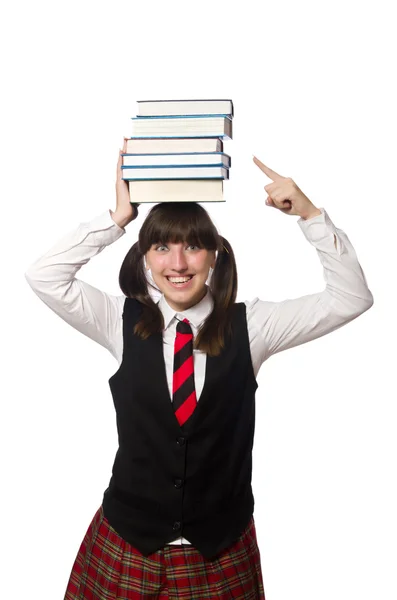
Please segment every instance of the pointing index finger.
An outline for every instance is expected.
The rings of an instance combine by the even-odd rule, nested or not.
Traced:
[[[281,179],[284,179],[284,177],[280,175],[279,174],[268,167],[257,158],[254,155],[253,160],[254,162],[261,170],[263,172],[271,179],[274,181]]]

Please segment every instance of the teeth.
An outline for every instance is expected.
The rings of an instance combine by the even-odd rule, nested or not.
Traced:
[[[180,283],[185,282],[191,279],[191,277],[167,277],[168,280],[175,283]]]

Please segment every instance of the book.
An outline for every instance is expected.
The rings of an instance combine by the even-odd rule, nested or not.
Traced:
[[[232,117],[234,112],[232,100],[228,99],[200,99],[198,100],[145,100],[137,101],[138,107],[138,116],[159,116],[182,115],[216,115],[228,115]]]
[[[211,179],[216,178],[225,179],[229,179],[229,169],[217,166],[205,167],[204,166],[192,167],[188,165],[177,167],[165,167],[161,166],[151,167],[128,167],[122,166],[122,180],[140,180],[155,179],[159,180],[168,179],[199,179],[204,178]]]
[[[224,202],[223,191],[223,179],[201,179],[199,180],[141,180],[128,182],[131,202],[142,203],[181,202]]]
[[[199,152],[223,152],[223,141],[219,138],[212,137],[212,138],[171,137],[167,138],[153,138],[149,137],[143,138],[136,137],[127,140],[127,153],[151,153],[155,154],[160,153],[176,153]]]
[[[224,182],[230,178],[231,157],[224,152],[223,141],[226,138],[232,139],[233,104],[231,100],[138,100],[138,115],[132,118],[132,134],[122,155],[122,179],[128,182],[131,203],[189,202],[224,202],[223,192]]]
[[[231,163],[231,159],[229,155],[219,152],[208,153],[200,152],[189,152],[191,153],[147,154],[142,154],[126,153],[122,154],[123,160],[123,166],[130,166],[134,167],[147,166],[180,166],[184,165],[197,166],[223,166],[230,169]]]
[[[133,137],[173,137],[178,136],[185,137],[224,137],[232,139],[232,120],[226,116],[190,115],[192,116],[149,117],[132,117]]]

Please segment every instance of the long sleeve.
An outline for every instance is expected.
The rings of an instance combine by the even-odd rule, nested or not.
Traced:
[[[258,298],[245,302],[247,307],[247,318],[250,335],[250,341],[255,373],[259,372],[259,366],[272,355],[284,350],[300,345],[334,331],[353,320],[373,306],[373,297],[353,247],[346,234],[334,225],[325,209],[321,208],[321,214],[306,221],[300,218],[297,222],[306,238],[315,247],[321,263],[326,284],[325,289],[321,292],[279,302],[262,301]]]
[[[115,346],[115,328],[120,324],[125,296],[112,296],[75,277],[82,266],[108,246],[125,234],[125,229],[119,227],[113,220],[109,210],[107,211],[88,222],[81,223],[77,228],[66,235],[41,257],[30,266],[25,273],[25,278],[36,295],[50,308],[65,321],[79,331],[108,349],[116,359],[118,358]]]

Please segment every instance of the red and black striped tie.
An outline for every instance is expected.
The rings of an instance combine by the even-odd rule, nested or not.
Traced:
[[[197,404],[194,377],[193,346],[193,335],[189,320],[185,318],[183,321],[179,321],[177,325],[174,349],[173,386],[173,405],[177,419],[180,425],[183,425],[192,414]]]

